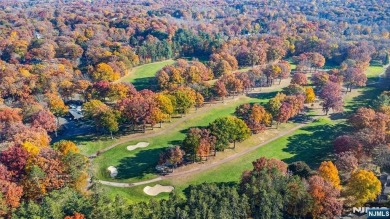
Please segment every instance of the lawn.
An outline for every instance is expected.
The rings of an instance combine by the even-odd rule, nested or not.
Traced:
[[[327,159],[331,159],[332,143],[334,138],[346,132],[348,128],[344,123],[346,114],[341,113],[339,114],[334,114],[329,118],[323,118],[304,127],[286,136],[280,138],[259,148],[252,152],[220,166],[188,176],[157,182],[163,185],[171,185],[175,186],[175,190],[180,193],[191,184],[196,184],[204,182],[226,182],[237,183],[243,171],[251,168],[251,162],[262,156],[278,158],[288,163],[300,160],[307,162],[312,168],[317,168],[321,161]],[[123,155],[122,151],[126,151],[125,147],[132,142],[121,145],[95,160],[99,165],[96,170],[98,178],[103,179],[109,179],[105,169],[111,165],[118,165],[119,172],[124,172],[124,174],[119,176],[119,181],[131,182],[148,179],[156,177],[153,168],[160,152],[163,147],[176,143],[183,139],[185,135],[185,130],[189,127],[206,125],[216,118],[231,114],[234,110],[235,106],[245,102],[258,102],[259,97],[243,98],[227,106],[214,109],[201,116],[189,120],[179,126],[174,128],[169,134],[144,140],[152,143],[147,149],[128,153],[127,155]],[[353,92],[346,94],[345,99],[347,111],[354,109],[359,106],[369,104],[370,98],[374,98],[381,91],[376,84],[369,84],[367,87],[356,89]],[[146,201],[151,198],[144,194],[142,190],[146,185],[129,188],[114,188],[103,186],[110,194],[113,197],[118,194],[124,195],[130,202]],[[367,74],[370,81],[375,82],[377,76],[384,71],[382,67],[369,67]],[[256,145],[252,138],[252,140],[247,140],[244,145]],[[260,99],[264,101],[275,94],[268,94],[264,96]],[[155,198],[167,198],[168,194],[161,194]],[[232,154],[226,151],[224,156]]]
[[[384,70],[385,70],[383,66],[369,66],[366,72],[367,77],[369,80],[372,79],[377,79],[380,74],[384,72]]]
[[[347,127],[342,123],[336,122],[326,118],[323,118],[306,126],[301,128],[286,136],[282,137],[259,148],[253,152],[240,157],[228,163],[194,175],[177,179],[173,179],[168,181],[180,191],[187,187],[190,184],[196,184],[204,182],[237,182],[239,179],[243,171],[248,170],[252,168],[252,162],[258,158],[264,156],[270,158],[276,158],[284,161],[288,163],[301,160],[306,162],[313,168],[317,168],[323,160],[332,159],[331,154],[333,148],[332,145],[332,140],[337,136],[346,131]]]
[[[160,70],[162,68],[167,65],[173,64],[176,61],[172,60],[167,60],[159,62],[158,62],[142,65],[129,70],[128,74],[120,79],[118,80],[121,82],[129,82],[133,84],[137,89],[138,90],[145,89],[149,89],[154,88],[150,86],[156,83],[152,80],[154,80],[156,72]]]
[[[195,173],[189,176],[166,180],[157,183],[164,185],[174,185],[175,191],[180,194],[191,184],[198,184],[204,182],[224,182],[237,183],[243,171],[251,168],[251,162],[262,156],[277,158],[289,163],[300,160],[307,162],[313,168],[317,168],[321,161],[328,159],[334,159],[331,155],[333,139],[349,130],[349,127],[345,125],[345,117],[347,114],[340,113],[331,115],[330,118],[323,118],[304,127],[299,129],[288,135],[280,138],[261,147],[250,153],[222,165],[203,172]],[[353,92],[346,94],[345,99],[346,107],[348,111],[361,105],[367,105],[376,94],[381,92],[381,87],[376,84],[370,84],[366,87],[355,89]],[[151,198],[144,194],[142,190],[146,185],[136,186],[138,187],[126,188],[115,188],[105,187],[106,190],[110,192],[110,195],[122,194],[131,202],[146,201]],[[370,67],[367,72],[371,80],[376,80],[376,78],[383,70],[383,68],[374,67]],[[168,194],[160,194],[156,199],[167,198]]]
[[[345,103],[345,108],[347,112],[352,111],[360,107],[370,105],[372,101],[384,91],[387,87],[387,85],[381,82],[379,78],[378,78],[380,74],[384,72],[385,68],[380,66],[370,66],[366,72],[368,80],[366,86],[361,88],[356,88],[352,90],[352,92],[346,94],[345,99],[346,105]]]
[[[271,96],[275,95],[275,91],[270,93],[260,94],[259,96],[249,97],[244,96],[225,105],[222,104],[194,117],[189,119],[175,127],[169,130],[169,132],[154,137],[143,139],[139,139],[136,141],[130,141],[120,145],[106,152],[99,156],[94,160],[95,172],[95,176],[100,179],[107,180],[112,180],[106,171],[107,167],[112,165],[117,167],[119,172],[117,181],[132,182],[150,179],[156,177],[154,169],[161,149],[178,144],[185,138],[186,131],[191,127],[202,126],[206,126],[217,118],[233,114],[237,106],[244,103],[253,102],[266,102],[269,98]],[[127,151],[126,147],[141,141],[145,141],[151,143],[148,147],[143,149],[139,149],[132,151]]]
[[[322,160],[332,159],[331,155],[332,147],[332,139],[346,131],[347,127],[340,121],[334,121],[324,118],[310,124],[297,130],[290,134],[269,143],[259,148],[252,152],[219,166],[202,172],[198,172],[188,176],[165,180],[157,183],[164,185],[173,185],[176,192],[180,194],[191,184],[199,184],[205,182],[220,182],[237,183],[239,180],[243,171],[248,170],[252,168],[252,162],[258,158],[264,156],[270,158],[277,158],[289,163],[300,160],[307,162],[313,168],[317,168]],[[127,188],[111,188],[104,185],[104,189],[110,193],[113,197],[118,194],[124,195],[130,202],[146,201],[151,198],[144,194],[142,190],[146,185]],[[156,199],[167,198],[168,194],[160,194]],[[156,183],[152,183],[154,186]]]

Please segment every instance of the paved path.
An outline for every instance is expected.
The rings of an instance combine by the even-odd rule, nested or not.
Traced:
[[[127,135],[120,138],[113,144],[101,150],[100,149],[100,154],[112,149],[121,144],[125,143],[129,141],[133,141],[141,139],[144,139],[166,134],[171,131],[171,127],[175,127],[179,125],[187,120],[195,118],[201,115],[218,106],[222,105],[226,105],[231,102],[237,101],[240,98],[247,96],[247,94],[257,94],[274,92],[286,87],[290,84],[290,79],[282,80],[281,84],[276,84],[271,87],[266,87],[256,88],[246,94],[239,95],[234,98],[230,97],[225,99],[224,102],[220,101],[211,104],[207,104],[206,106],[199,108],[194,112],[186,115],[179,119],[178,119],[172,123],[167,123],[163,124],[164,128],[156,128],[152,131],[144,133],[139,133]],[[95,157],[96,153],[89,155],[91,157]]]
[[[180,172],[176,172],[150,180],[133,183],[124,183],[114,182],[99,180],[98,182],[105,185],[116,187],[130,187],[147,184],[154,182],[160,181],[164,179],[179,177],[183,177],[189,174],[208,170],[228,162],[245,155],[281,137],[288,135],[297,130],[305,126],[313,121],[313,117],[307,122],[299,125],[293,128],[278,134],[278,135],[262,143],[233,155],[218,161],[195,168],[188,170]],[[191,117],[187,117],[183,118],[176,122],[176,123],[180,124],[184,120],[195,117],[200,114],[194,112]],[[265,88],[260,92],[263,93],[271,92],[274,90],[281,89],[279,88],[272,87],[269,89]],[[165,133],[168,129],[163,129],[165,130],[157,133],[152,133],[149,137],[158,135]],[[382,78],[385,71],[379,75],[379,78]],[[107,149],[108,150],[112,148],[121,143],[117,143],[116,145]],[[141,137],[147,137],[149,136],[144,135]],[[384,69],[386,70],[387,65]],[[284,87],[284,85],[281,86]],[[257,92],[252,92],[255,93]]]
[[[182,177],[196,172],[205,171],[210,169],[221,165],[228,162],[245,155],[281,137],[288,135],[312,122],[312,120],[309,121],[301,124],[293,128],[278,134],[278,135],[262,143],[233,155],[223,159],[210,164],[205,165],[200,167],[191,169],[186,171],[179,172],[175,172],[164,176],[158,177],[154,179],[135,183],[122,183],[114,182],[99,180],[98,182],[105,185],[116,187],[131,187],[150,183],[160,181],[164,179],[179,177]]]

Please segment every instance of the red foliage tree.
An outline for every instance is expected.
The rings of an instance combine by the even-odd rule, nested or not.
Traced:
[[[279,160],[274,158],[268,158],[262,157],[252,162],[253,167],[253,171],[255,171],[259,172],[263,170],[268,170],[266,171],[270,172],[274,169],[277,169],[281,173],[286,174],[288,165],[282,161]]]
[[[313,199],[312,214],[313,218],[318,218],[322,217],[331,218],[341,215],[342,209],[342,202],[343,201],[339,200],[340,192],[339,190],[335,188],[329,183],[325,181],[322,177],[318,176],[312,176],[309,180],[309,192]]]
[[[365,73],[362,69],[355,67],[348,67],[344,72],[343,70],[344,82],[347,86],[347,90],[351,91],[353,86],[364,86],[366,85],[367,77]]]
[[[292,84],[297,84],[301,86],[303,86],[307,85],[308,81],[307,80],[306,74],[299,72],[298,72],[294,74],[291,81]]]
[[[57,122],[56,118],[50,111],[44,110],[40,110],[38,113],[33,116],[31,125],[36,128],[40,127],[44,129],[49,132],[52,132],[57,130]]]
[[[333,144],[334,148],[336,154],[344,153],[345,152],[352,152],[357,156],[359,157],[362,156],[362,144],[359,142],[360,141],[353,136],[347,135],[343,135],[336,138]]]
[[[320,97],[323,101],[321,104],[326,115],[327,115],[330,109],[331,109],[336,112],[339,112],[343,110],[343,103],[341,87],[339,84],[331,82],[327,82],[322,88],[319,95]]]
[[[0,162],[7,167],[8,171],[10,172],[13,179],[16,180],[20,179],[24,174],[25,167],[27,163],[27,160],[29,156],[27,151],[21,147],[19,146],[13,146],[1,152],[0,157]]]

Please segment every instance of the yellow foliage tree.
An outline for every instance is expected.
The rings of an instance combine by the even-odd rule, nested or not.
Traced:
[[[89,175],[84,170],[80,175],[74,182],[74,188],[78,191],[83,193],[87,192],[85,191],[88,185],[88,181]]]
[[[315,90],[311,87],[307,87],[309,88],[306,88],[306,98],[305,102],[308,103],[313,103],[315,101],[316,97],[314,91]]]
[[[70,152],[75,153],[79,153],[79,150],[75,143],[71,142],[73,141],[61,140],[53,145],[53,147],[59,151],[63,154],[65,155],[69,153]]]
[[[377,177],[375,176],[373,172],[364,170],[358,170],[354,172],[353,172],[350,179],[347,184],[347,186],[346,193],[353,198],[355,206],[363,206],[367,201],[371,201],[375,200],[377,196],[381,193],[381,183]]]
[[[40,150],[40,148],[36,146],[29,142],[24,142],[22,145],[23,148],[28,152],[30,156],[37,156],[39,154]]]
[[[48,100],[48,103],[50,111],[57,117],[65,115],[68,111],[68,107],[65,104],[61,97],[56,94],[52,93],[47,93],[46,96]]]
[[[339,189],[341,189],[340,182],[340,180],[337,168],[331,161],[323,161],[320,166],[318,171],[320,176],[322,177],[336,188]]]
[[[99,63],[92,74],[93,79],[96,81],[102,80],[109,81],[114,81],[120,78],[120,76],[119,72],[115,72],[110,65],[109,65],[105,63]]]
[[[107,96],[113,101],[119,100],[124,98],[127,97],[127,96],[129,92],[129,86],[123,83],[116,83],[111,85],[110,85]]]

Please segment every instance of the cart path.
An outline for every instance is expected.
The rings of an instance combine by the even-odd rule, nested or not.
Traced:
[[[231,102],[237,101],[241,98],[247,97],[247,94],[258,94],[274,92],[286,87],[290,84],[290,79],[282,80],[281,84],[276,84],[271,87],[256,88],[252,91],[247,92],[249,93],[239,95],[234,97],[235,98],[230,97],[224,100],[224,102],[220,101],[213,103],[208,104],[202,107],[191,113],[184,115],[182,118],[178,119],[172,123],[165,123],[162,128],[156,128],[152,131],[147,132],[143,133],[130,134],[119,138],[115,143],[101,150],[100,151],[100,155],[101,154],[110,150],[121,144],[125,143],[129,141],[133,141],[141,139],[149,138],[165,134],[172,131],[171,128],[179,125],[187,120],[195,118],[206,113],[210,110],[222,105],[226,105]],[[97,153],[93,153],[95,154],[87,155],[90,157],[95,157]],[[157,132],[156,129],[160,129]]]
[[[128,183],[112,182],[108,181],[98,180],[98,182],[104,185],[115,187],[132,187],[140,185],[148,184],[154,182],[160,181],[166,179],[186,176],[186,175],[198,172],[202,172],[221,165],[231,161],[235,159],[245,155],[271,142],[276,140],[281,137],[288,135],[297,130],[311,123],[314,119],[311,119],[307,122],[301,124],[283,132],[272,138],[262,143],[235,154],[233,155],[212,163],[202,165],[201,167],[194,168],[189,170],[180,172],[176,172],[163,176],[161,176],[151,180],[137,182],[135,183]]]

